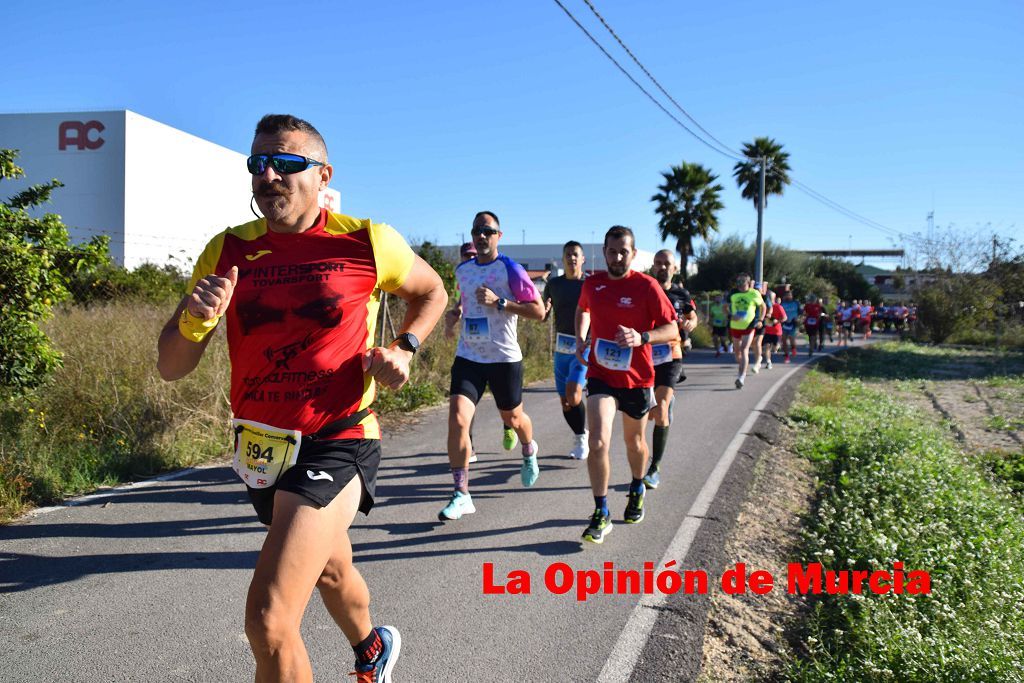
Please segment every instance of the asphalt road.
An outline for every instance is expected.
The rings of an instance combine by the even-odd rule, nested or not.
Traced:
[[[734,390],[732,359],[698,351],[687,358],[688,381],[679,387],[661,487],[647,495],[647,518],[639,525],[618,524],[602,546],[581,547],[579,539],[593,507],[585,463],[566,458],[571,439],[551,383],[528,387],[524,400],[541,448],[540,480],[529,490],[519,484],[519,453],[501,450],[499,419],[489,396],[482,401],[474,432],[480,460],[470,471],[476,514],[443,524],[436,519],[452,488],[444,447],[447,410],[438,407],[417,414],[416,424],[386,433],[377,505],[369,517],[359,516],[351,532],[358,564],[371,589],[374,622],[397,625],[404,638],[395,674],[399,681],[502,681],[691,680],[697,672],[708,596],[600,594],[579,601],[574,590],[558,595],[545,588],[545,573],[562,564],[572,570],[634,569],[675,559],[678,569],[718,567],[724,538],[746,487],[759,440],[746,434],[763,428],[764,414],[785,403],[795,381],[782,379],[805,364],[806,357],[751,377],[742,391]],[[191,470],[174,478],[89,497],[0,529],[0,680],[7,682],[196,681],[252,681],[253,665],[242,627],[246,588],[264,535],[234,474],[225,465]],[[315,594],[302,625],[317,681],[342,681],[351,669],[352,652]],[[618,424],[613,435],[610,504],[615,521],[621,520],[629,476]],[[484,563],[493,565],[495,586],[515,570],[530,576],[530,594],[484,594]]]

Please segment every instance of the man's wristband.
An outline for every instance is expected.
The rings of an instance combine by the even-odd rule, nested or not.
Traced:
[[[645,345],[650,343],[650,332],[646,331],[641,333],[640,337],[641,341],[641,345]]]
[[[209,320],[201,319],[190,315],[187,308],[183,310],[178,323],[179,332],[189,341],[197,343],[201,342],[209,333],[215,329],[220,320],[221,316],[217,316]]]

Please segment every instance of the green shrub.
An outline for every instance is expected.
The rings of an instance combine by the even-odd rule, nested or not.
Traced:
[[[826,595],[816,600],[802,634],[805,648],[793,661],[788,676],[798,681],[998,681],[1019,680],[1024,667],[1024,534],[1020,505],[1004,488],[994,486],[951,445],[944,430],[889,393],[869,390],[858,380],[837,380],[814,370],[801,387],[800,401],[790,414],[804,434],[798,440],[798,451],[819,464],[819,483],[815,511],[808,521],[804,550],[806,561],[819,561],[828,569],[890,570],[896,561],[931,574],[932,592],[927,595]]]
[[[41,218],[31,217],[29,210],[47,203],[52,191],[63,186],[58,180],[29,187],[0,203],[0,395],[17,395],[40,385],[60,364],[61,356],[40,328],[40,324],[50,318],[53,306],[68,298],[67,279],[71,273],[103,263],[108,257],[106,237],[96,237],[86,245],[71,245],[67,228],[56,214],[46,214]],[[25,172],[15,164],[18,152],[0,148],[0,181],[23,177]]]

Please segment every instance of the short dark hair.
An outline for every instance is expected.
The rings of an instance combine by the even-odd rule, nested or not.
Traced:
[[[485,210],[477,213],[474,217],[474,224],[476,220],[482,216],[488,216],[494,220],[496,224],[500,227],[500,221],[495,213]]]
[[[627,235],[630,238],[633,248],[636,248],[634,232],[628,227],[617,225],[610,228],[605,234],[603,246],[607,248],[607,243],[610,238],[617,239]]]
[[[320,132],[309,122],[289,114],[267,114],[261,118],[256,127],[255,135],[276,135],[285,131],[297,131],[306,134],[319,149],[323,157],[317,161],[327,162],[327,146]]]
[[[582,244],[574,240],[570,240],[563,245],[563,254],[570,249],[579,248],[582,253],[583,249]]]

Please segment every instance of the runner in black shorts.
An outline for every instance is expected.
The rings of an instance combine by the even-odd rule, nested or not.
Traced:
[[[675,384],[685,380],[683,364],[684,348],[681,342],[674,341],[666,344],[652,346],[652,356],[655,372],[655,405],[650,414],[650,418],[654,422],[651,457],[647,472],[643,479],[647,488],[656,489],[660,483],[660,466],[667,444],[669,430],[673,417]],[[686,340],[698,321],[693,298],[683,286],[672,282],[678,270],[672,251],[664,249],[655,253],[652,273],[665,292],[675,311],[681,340]]]
[[[398,390],[409,379],[409,362],[444,310],[448,299],[440,278],[391,226],[330,212],[318,206],[318,193],[327,187],[333,173],[322,136],[310,123],[289,115],[267,115],[258,123],[248,163],[254,200],[265,217],[228,229],[213,238],[197,260],[187,295],[159,335],[157,365],[162,378],[171,381],[188,375],[198,364],[223,315],[232,373],[231,402],[236,443],[234,468],[245,483],[259,519],[269,526],[250,584],[245,609],[245,634],[256,661],[255,679],[261,683],[312,682],[313,671],[299,628],[313,589],[319,589],[325,606],[354,649],[359,680],[388,681],[401,649],[401,637],[394,627],[372,627],[367,585],[354,565],[349,529],[357,511],[371,510],[380,455],[380,426],[370,408],[378,384]],[[408,303],[400,334],[388,347],[372,347],[377,309],[376,296],[383,289]],[[307,273],[312,264],[315,277],[268,278],[254,272]]]
[[[514,430],[522,445],[521,481],[525,487],[533,486],[539,475],[538,446],[534,438],[532,422],[522,405],[522,352],[517,339],[518,316],[541,321],[545,313],[540,295],[522,266],[498,252],[498,243],[502,234],[497,216],[489,211],[480,211],[474,218],[471,233],[478,256],[460,264],[455,271],[461,298],[446,315],[446,336],[454,336],[457,324],[460,329],[450,388],[447,449],[454,487],[448,502],[437,515],[443,521],[457,520],[476,511],[469,489],[469,467],[471,452],[469,430],[484,388],[490,386],[503,422]]]
[[[605,234],[604,249],[607,272],[594,274],[584,282],[576,314],[576,357],[587,366],[590,455],[588,462],[588,473],[596,508],[583,535],[583,542],[602,543],[612,527],[607,497],[610,474],[609,447],[616,411],[623,412],[622,423],[631,478],[624,520],[628,524],[640,523],[644,518],[645,487],[642,480],[648,454],[645,432],[648,412],[652,406],[653,371],[652,346],[679,339],[675,311],[660,285],[650,276],[629,269],[636,254],[633,232],[624,226],[614,226]],[[589,347],[589,357],[583,357]]]

